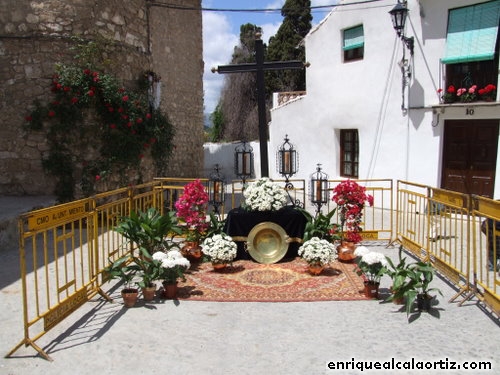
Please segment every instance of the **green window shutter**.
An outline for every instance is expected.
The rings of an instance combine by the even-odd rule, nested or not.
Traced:
[[[447,64],[489,60],[493,59],[495,54],[495,47],[497,38],[500,12],[500,0],[488,2],[467,7],[450,10],[449,15],[445,57],[441,61]]]
[[[364,34],[362,25],[356,27],[344,30],[343,50],[345,51],[354,49],[359,48],[364,46]]]

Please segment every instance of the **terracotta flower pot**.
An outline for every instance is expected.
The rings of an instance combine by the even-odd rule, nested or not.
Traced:
[[[192,261],[197,261],[201,259],[202,255],[203,255],[201,246],[200,246],[199,242],[195,241],[186,241],[184,245],[181,250],[181,253],[187,258]]]
[[[227,265],[226,263],[216,262],[212,262],[212,266],[215,271],[221,271],[225,269]]]
[[[366,281],[364,283],[364,293],[366,297],[376,299],[378,298],[379,283],[375,283]]]
[[[163,283],[163,292],[162,297],[165,299],[175,299],[177,295],[177,282],[173,283],[174,284]]]
[[[154,300],[155,295],[156,291],[156,286],[154,283],[152,286],[144,288],[142,288],[143,299],[146,301],[150,301]]]
[[[139,295],[138,289],[130,288],[126,288],[121,291],[121,293],[124,303],[125,307],[134,307],[138,299],[138,295]]]
[[[308,266],[308,271],[311,275],[316,276],[320,275],[322,272],[324,268],[324,266],[319,263],[310,263]]]

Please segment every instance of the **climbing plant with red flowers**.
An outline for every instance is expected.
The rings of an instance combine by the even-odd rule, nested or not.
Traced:
[[[135,90],[126,89],[117,78],[85,63],[75,65],[59,64],[52,79],[48,104],[34,102],[34,110],[25,118],[31,131],[45,131],[50,151],[42,155],[42,162],[45,170],[56,177],[56,194],[61,202],[74,199],[75,185],[79,183],[84,195],[93,194],[95,183],[104,179],[112,173],[123,178],[122,183],[128,183],[124,177],[133,169],[137,175],[141,175],[141,161],[148,152],[152,157],[157,173],[161,173],[173,148],[174,128],[165,115],[151,105],[148,90],[152,81],[161,79],[153,72],[149,71],[142,73]],[[85,42],[84,48],[100,49],[100,45],[94,42]]]

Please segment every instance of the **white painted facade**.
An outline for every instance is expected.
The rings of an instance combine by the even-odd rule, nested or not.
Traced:
[[[396,0],[391,0],[347,5],[356,1],[343,1],[315,28],[305,37],[306,58],[310,65],[306,72],[307,94],[271,110],[269,153],[269,169],[271,178],[280,178],[276,170],[276,151],[287,135],[299,154],[299,172],[292,178],[307,179],[316,169],[317,163],[321,163],[324,172],[332,179],[340,178],[339,147],[340,129],[359,129],[359,179],[399,179],[432,186],[440,187],[444,121],[452,119],[500,119],[500,102],[441,105],[437,90],[444,85],[444,66],[440,61],[445,52],[448,16],[448,9],[485,2],[480,0],[408,0],[409,14],[406,25],[406,36],[416,38],[413,59],[393,29],[389,11],[396,5]],[[362,24],[364,29],[364,56],[362,60],[344,63],[342,50],[343,30]],[[405,91],[404,105],[407,111],[402,111],[402,73],[399,65],[404,51],[412,72],[409,86]],[[493,196],[500,199],[500,184],[497,177]],[[500,175],[500,160],[497,156],[496,176]]]

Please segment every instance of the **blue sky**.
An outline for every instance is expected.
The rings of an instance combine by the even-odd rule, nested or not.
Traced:
[[[205,113],[212,113],[218,101],[223,81],[223,76],[210,71],[213,66],[229,64],[233,49],[238,43],[240,25],[247,23],[253,23],[263,28],[263,40],[267,43],[268,39],[276,33],[282,21],[281,11],[255,12],[203,11],[203,42],[205,67],[204,76],[205,106]],[[228,9],[280,9],[286,0],[202,0],[202,8]],[[328,14],[329,9],[321,9],[321,11],[313,12],[313,24],[316,24]],[[338,0],[311,0],[311,5],[316,6],[336,4]]]

